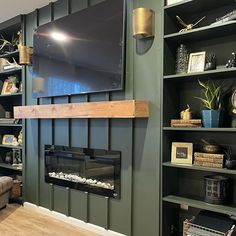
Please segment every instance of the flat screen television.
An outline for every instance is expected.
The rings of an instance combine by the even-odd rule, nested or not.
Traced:
[[[122,90],[124,85],[125,55],[125,0],[106,0],[106,1],[69,15],[38,27],[34,34],[33,41],[34,50],[33,59],[33,97],[48,97],[89,93]]]

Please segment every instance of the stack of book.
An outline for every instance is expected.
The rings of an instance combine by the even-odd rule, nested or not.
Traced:
[[[192,119],[188,120],[182,119],[172,119],[171,122],[171,127],[202,127],[202,123],[201,119]]]
[[[194,165],[199,166],[208,167],[219,168],[223,168],[224,162],[224,154],[213,154],[207,153],[195,152],[194,155]]]

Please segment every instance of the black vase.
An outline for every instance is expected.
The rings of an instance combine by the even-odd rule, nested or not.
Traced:
[[[226,168],[229,169],[235,169],[236,167],[236,160],[226,160],[225,165]]]

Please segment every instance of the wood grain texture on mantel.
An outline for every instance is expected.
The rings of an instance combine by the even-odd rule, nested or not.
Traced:
[[[109,101],[95,102],[77,103],[61,104],[43,105],[21,106],[14,106],[14,119],[49,119],[72,118],[149,118],[149,102],[141,100],[122,100],[120,101]]]

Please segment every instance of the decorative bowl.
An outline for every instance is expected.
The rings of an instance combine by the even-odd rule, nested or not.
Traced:
[[[218,145],[208,144],[204,144],[202,148],[203,150],[203,152],[215,154],[220,152],[220,146]]]

